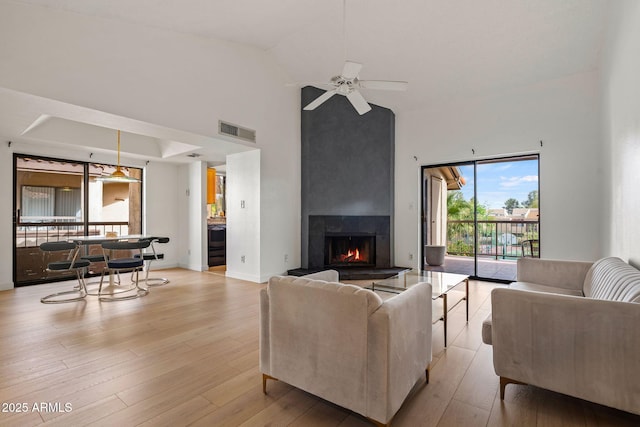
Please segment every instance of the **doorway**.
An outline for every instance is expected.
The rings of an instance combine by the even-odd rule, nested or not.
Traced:
[[[45,257],[39,246],[44,242],[65,241],[74,236],[105,235],[108,231],[120,235],[139,234],[142,229],[142,168],[122,168],[128,176],[137,178],[141,182],[131,183],[105,183],[98,181],[97,177],[113,173],[115,166],[25,155],[14,153],[14,228],[13,278],[15,286],[31,285],[74,277],[75,272],[55,273],[47,270]],[[82,249],[88,253],[101,253],[100,245],[88,245]],[[93,263],[88,275],[101,274],[101,266]]]
[[[508,282],[516,279],[516,260],[523,256],[540,256],[539,159],[539,155],[522,156],[428,166],[422,167],[422,269],[464,274],[480,279]],[[444,251],[444,258],[431,255],[437,250]]]

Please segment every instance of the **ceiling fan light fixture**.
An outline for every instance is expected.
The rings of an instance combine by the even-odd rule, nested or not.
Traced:
[[[105,176],[101,176],[96,178],[97,181],[108,183],[136,183],[141,181],[139,179],[127,176],[125,172],[123,172],[120,163],[120,130],[117,130],[117,163],[116,170],[112,174]]]

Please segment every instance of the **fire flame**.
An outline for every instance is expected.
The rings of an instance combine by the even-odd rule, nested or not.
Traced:
[[[357,247],[353,252],[350,248],[347,253],[340,256],[340,258],[344,263],[344,261],[351,262],[358,261],[362,261],[359,250]]]
[[[356,248],[355,252],[352,252],[350,249],[347,254],[347,258],[355,257],[353,259],[354,261],[359,260],[361,260],[360,256],[359,249]]]

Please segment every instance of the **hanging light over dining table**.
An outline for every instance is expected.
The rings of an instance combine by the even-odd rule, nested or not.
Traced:
[[[120,135],[121,131],[117,129],[117,164],[116,169],[111,175],[97,177],[96,180],[103,182],[120,183],[131,183],[140,182],[140,180],[136,178],[128,176],[122,169],[120,165]]]

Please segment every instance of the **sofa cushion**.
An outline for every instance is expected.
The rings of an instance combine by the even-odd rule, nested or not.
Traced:
[[[564,288],[549,286],[526,282],[514,282],[509,285],[509,289],[515,289],[527,291],[542,292],[546,293],[576,296],[583,296],[582,292],[580,291]],[[491,314],[483,321],[482,328],[482,339],[483,343],[490,345],[492,344],[492,315]]]
[[[308,279],[321,280],[329,282],[339,282],[339,275],[338,271],[334,270],[324,270],[318,272],[300,276]]]
[[[307,276],[298,277],[292,276],[288,276],[284,277],[276,275],[285,281],[296,285],[312,287],[345,294],[355,294],[364,297],[367,303],[367,315],[369,315],[378,309],[383,302],[383,300],[379,295],[372,291],[361,287],[353,285],[314,279]],[[271,285],[271,280],[269,282]]]
[[[557,260],[534,258],[521,258],[517,260],[517,281],[533,283],[560,288],[578,290],[582,290],[584,285],[584,280],[589,269],[593,264],[592,262],[572,261]]]
[[[487,318],[483,321],[482,326],[482,339],[483,343],[490,345],[492,345],[492,314],[490,313]]]
[[[509,289],[518,289],[528,291],[542,292],[566,295],[577,296],[584,296],[582,292],[583,291],[564,288],[542,285],[534,283],[524,282],[514,282],[509,285]]]
[[[625,302],[631,302],[640,303],[640,271],[630,265],[619,258],[613,257],[597,260],[587,273],[584,284],[584,292],[585,296],[596,299],[600,299]]]

